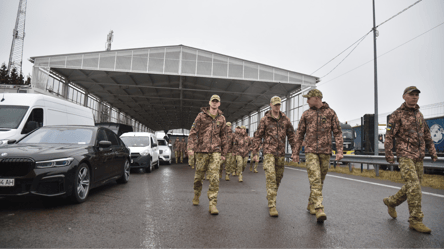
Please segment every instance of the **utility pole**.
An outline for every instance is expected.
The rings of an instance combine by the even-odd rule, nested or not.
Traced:
[[[111,44],[113,41],[113,30],[111,30],[107,36],[106,49],[106,51],[110,51],[111,49]]]
[[[378,136],[379,131],[378,120],[378,87],[377,76],[377,51],[376,40],[378,35],[378,31],[376,30],[375,11],[375,0],[373,0],[373,24],[374,56],[374,106],[375,110],[374,119],[374,155],[379,155]],[[379,166],[375,166],[376,174],[379,175]]]
[[[25,24],[26,14],[27,0],[20,0],[17,14],[15,26],[13,32],[13,37],[8,66],[8,72],[9,74],[12,68],[16,68],[18,74],[22,74],[22,65],[23,51],[25,32]]]

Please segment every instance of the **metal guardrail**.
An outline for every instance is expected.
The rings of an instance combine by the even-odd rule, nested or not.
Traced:
[[[349,164],[350,172],[352,168],[350,163],[361,163],[361,173],[363,168],[362,164],[370,164],[375,166],[376,176],[379,176],[379,165],[394,166],[399,166],[399,163],[395,161],[395,163],[391,164],[386,161],[385,156],[365,155],[344,155],[343,159],[340,162]],[[435,162],[429,157],[423,159],[424,168],[437,169],[444,169],[444,157],[438,157],[438,160]],[[330,162],[333,162],[335,167],[337,162],[335,161],[336,157],[334,154],[330,158]],[[299,154],[300,159],[305,160],[305,154]],[[287,158],[291,158],[291,154],[286,154],[285,157]],[[393,167],[390,168],[393,170]]]

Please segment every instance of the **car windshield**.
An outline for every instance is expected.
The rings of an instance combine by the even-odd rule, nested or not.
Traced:
[[[342,130],[343,138],[349,139],[353,139],[353,137],[352,130],[344,130],[346,129]]]
[[[13,129],[17,129],[29,108],[28,106],[0,106],[0,128]]]
[[[158,145],[161,146],[167,146],[167,144],[165,140],[162,140],[158,139]]]
[[[45,127],[47,128],[42,128],[34,132],[20,141],[18,143],[31,144],[43,143],[50,144],[89,144],[91,141],[93,133],[93,129],[79,128],[65,128]]]
[[[128,136],[123,136],[125,137],[120,137],[121,139],[127,147],[144,147],[149,146],[149,138],[147,137]]]

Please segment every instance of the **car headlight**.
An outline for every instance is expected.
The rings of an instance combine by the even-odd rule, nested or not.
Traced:
[[[36,162],[36,168],[45,168],[58,167],[62,167],[69,166],[72,162],[75,159],[73,158],[61,158],[63,159],[58,159],[43,161]]]
[[[149,154],[149,150],[144,150],[146,151],[143,151],[139,154],[142,156],[147,156]]]

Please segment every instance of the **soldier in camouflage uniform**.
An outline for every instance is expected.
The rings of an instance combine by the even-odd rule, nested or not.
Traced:
[[[327,219],[322,203],[323,199],[322,193],[323,185],[330,163],[330,157],[332,153],[332,131],[335,138],[337,150],[336,157],[337,162],[343,158],[343,144],[342,131],[340,127],[339,120],[334,110],[330,108],[326,102],[322,102],[322,92],[316,89],[312,89],[307,95],[302,95],[307,99],[310,109],[306,110],[302,115],[296,133],[296,145],[293,153],[297,152],[296,158],[295,162],[299,162],[299,152],[305,136],[305,146],[306,164],[310,185],[310,193],[308,206],[307,208],[311,214],[316,214],[317,222],[322,222]]]
[[[219,212],[216,207],[217,203],[217,197],[219,189],[219,173],[220,161],[225,159],[228,150],[227,139],[226,120],[222,112],[218,109],[220,105],[220,97],[217,95],[213,95],[210,100],[210,107],[201,108],[201,112],[197,116],[191,128],[189,136],[190,142],[187,149],[190,155],[196,154],[197,165],[194,180],[194,192],[193,205],[198,205],[202,187],[202,183],[205,171],[209,177],[210,183],[208,192],[209,206],[209,212],[214,215],[218,214]]]
[[[397,214],[395,208],[407,200],[410,215],[409,220],[409,226],[410,228],[423,233],[431,233],[431,229],[427,227],[422,223],[424,215],[421,209],[421,201],[422,197],[421,188],[421,182],[423,175],[423,160],[425,156],[425,150],[426,146],[431,156],[433,161],[437,161],[437,155],[429,128],[417,104],[420,91],[414,86],[405,88],[403,96],[404,103],[395,111],[391,115],[388,122],[387,127],[385,145],[385,153],[387,162],[394,163],[394,157],[392,151],[394,138],[396,141],[396,153],[401,174],[406,183],[402,187],[395,195],[383,199],[384,204],[388,207],[388,213],[392,218],[396,218]]]
[[[248,160],[248,154],[250,149],[251,143],[251,141],[249,137],[246,133],[246,128],[245,126],[241,126],[239,135],[238,135],[234,137],[233,146],[234,146],[233,151],[236,157],[237,166],[237,170],[236,171],[238,172],[239,182],[243,182],[242,172],[244,170]]]
[[[180,149],[181,147],[179,138],[176,138],[176,139],[173,146],[174,147],[175,159],[177,165],[180,155]]]
[[[229,181],[229,176],[231,172],[231,170],[232,150],[231,146],[233,138],[233,133],[231,127],[231,122],[228,122],[226,123],[227,127],[227,140],[228,150],[225,162],[225,169],[226,175],[225,180],[228,181]],[[221,169],[220,173],[221,173],[220,177],[222,177],[222,163],[221,165]]]
[[[263,138],[264,167],[266,179],[267,197],[270,216],[277,217],[278,213],[276,207],[276,198],[279,186],[283,177],[285,157],[285,142],[287,136],[293,152],[292,158],[295,159],[294,149],[296,143],[294,129],[288,117],[284,113],[280,111],[281,99],[277,96],[271,97],[270,104],[271,110],[265,113],[264,117],[260,121],[260,123],[254,137],[252,150],[252,154],[255,154],[254,160],[259,162],[258,153]]]
[[[239,174],[239,173],[237,169],[237,161],[235,151],[234,152],[235,147],[234,143],[235,139],[237,136],[241,136],[242,130],[241,126],[237,125],[239,126],[236,126],[234,135],[233,135],[231,147],[229,149],[233,152],[232,155],[232,163],[231,161],[232,175],[235,176]]]
[[[257,169],[258,165],[258,161],[253,162],[255,161],[253,159],[255,155],[255,153],[254,155],[252,151],[251,153],[250,162],[250,171],[253,171],[253,163],[254,165],[254,173],[258,173]],[[262,142],[259,148],[258,154],[257,155],[259,156],[260,151],[262,147]],[[254,136],[251,138],[250,138],[253,142]],[[253,133],[256,134],[256,133],[257,132]]]
[[[185,155],[187,143],[185,142],[185,138],[181,138],[183,139],[180,142],[180,162],[183,163],[183,159]]]

